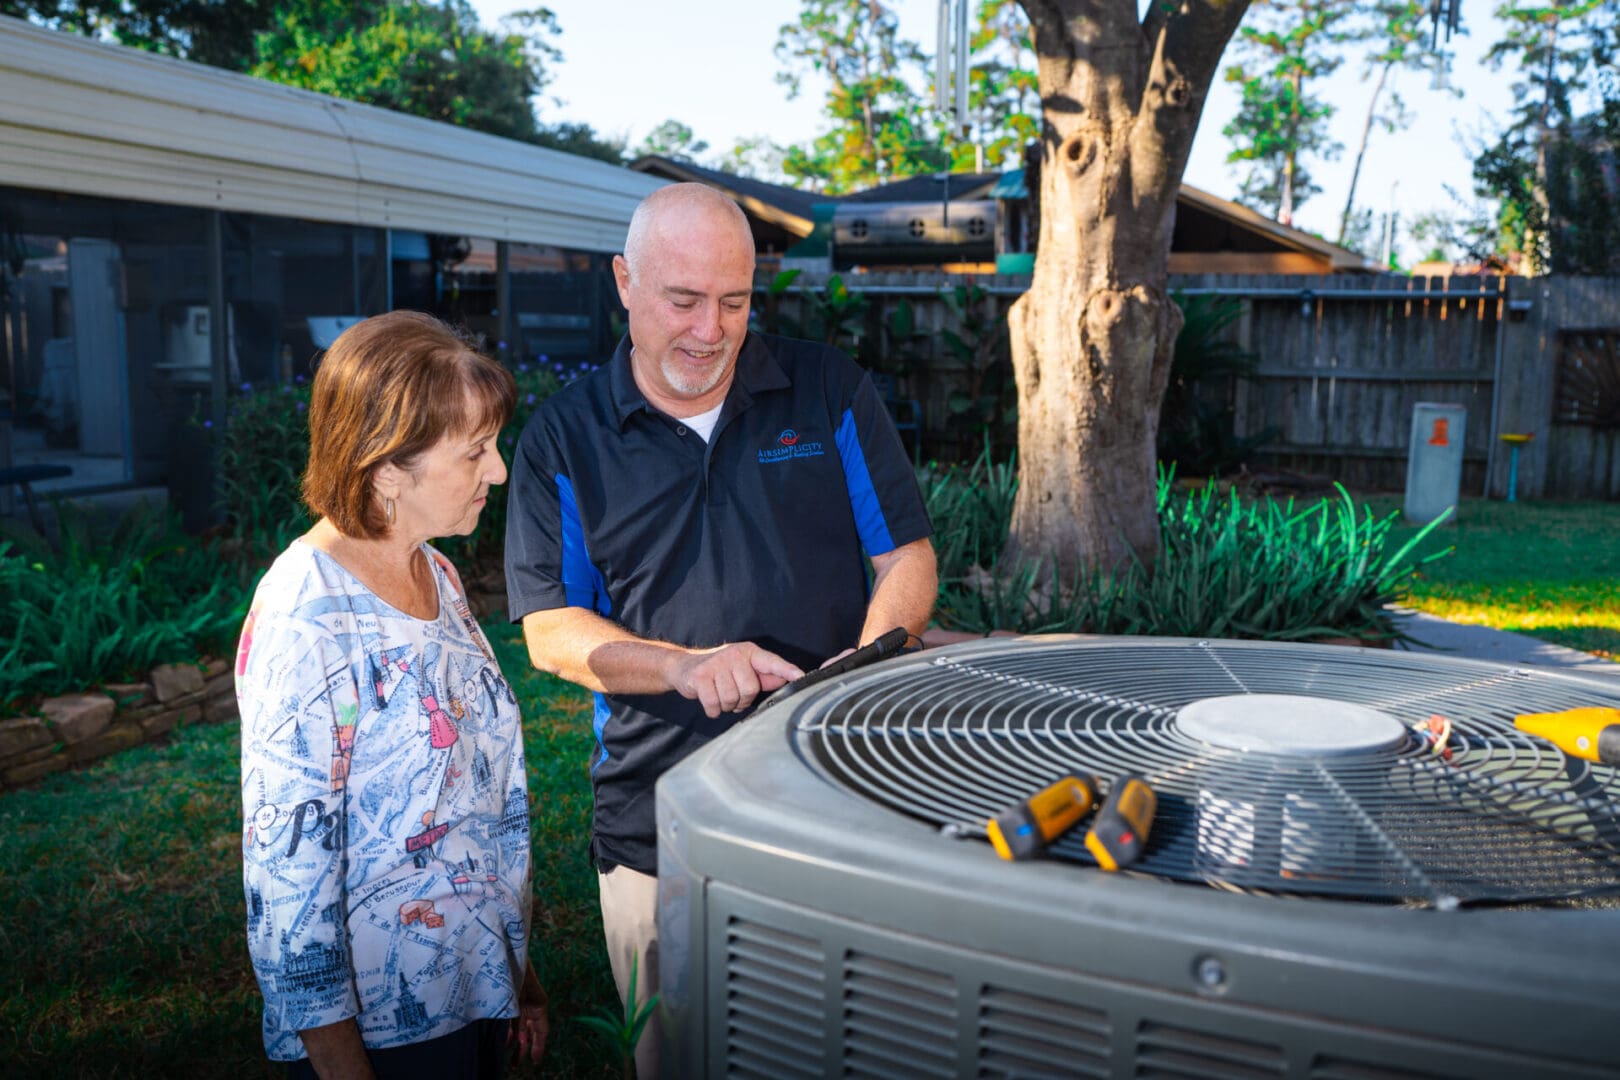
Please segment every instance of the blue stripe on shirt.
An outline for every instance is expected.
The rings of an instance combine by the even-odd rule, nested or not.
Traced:
[[[836,444],[843,464],[847,491],[861,543],[869,557],[885,554],[895,548],[879,498],[873,485],[863,449],[858,436],[853,411],[846,409],[835,437]]]
[[[592,610],[605,617],[611,615],[611,604],[602,575],[590,560],[585,542],[576,499],[570,480],[559,473],[555,478],[559,497],[561,525],[561,573],[567,604]]]
[[[558,473],[555,478],[559,498],[561,527],[561,574],[568,605],[592,610],[605,617],[611,614],[611,603],[601,571],[591,562],[585,542],[575,494],[570,479]],[[600,753],[590,769],[593,774],[610,756],[605,744],[605,728],[611,716],[611,710],[604,695],[596,693],[594,700],[593,728]]]

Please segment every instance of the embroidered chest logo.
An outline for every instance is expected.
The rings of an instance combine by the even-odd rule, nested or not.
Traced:
[[[824,452],[822,442],[807,439],[794,428],[784,428],[771,444],[758,451],[758,463],[768,464],[809,457],[822,456]]]

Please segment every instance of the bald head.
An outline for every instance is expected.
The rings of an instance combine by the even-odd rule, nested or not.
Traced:
[[[753,248],[752,234],[746,217],[734,201],[707,185],[687,182],[669,185],[655,191],[643,199],[634,212],[629,225],[623,254],[631,279],[635,279],[646,260],[657,257],[660,241],[674,234],[692,235],[693,230],[701,230],[701,235],[728,244],[737,244],[751,252]]]

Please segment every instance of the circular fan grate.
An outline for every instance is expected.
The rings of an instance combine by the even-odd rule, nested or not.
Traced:
[[[1620,706],[1620,688],[1546,673],[1397,653],[1246,642],[1039,639],[967,648],[880,667],[803,694],[790,729],[799,749],[842,784],[885,806],[962,836],[985,836],[986,820],[1069,772],[1094,773],[1106,787],[1120,773],[1139,772],[1158,793],[1158,811],[1146,851],[1130,872],[1230,888],[1452,906],[1473,901],[1525,901],[1620,893],[1620,779],[1613,768],[1568,758],[1556,746],[1515,730],[1514,715],[1595,705]],[[1080,827],[1049,848],[1051,857],[1092,865]],[[1438,713],[1453,724],[1443,755],[1413,729]]]

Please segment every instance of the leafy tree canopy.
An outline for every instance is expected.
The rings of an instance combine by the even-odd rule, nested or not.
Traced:
[[[1497,250],[1517,253],[1529,272],[1613,273],[1620,265],[1620,184],[1614,177],[1620,156],[1620,87],[1614,69],[1620,46],[1620,9],[1610,0],[1507,0],[1495,12],[1506,30],[1486,56],[1497,69],[1515,61],[1519,77],[1514,86],[1518,106],[1501,136],[1476,157],[1474,176],[1476,193],[1501,202],[1495,221]]]
[[[484,31],[468,0],[450,0],[442,6],[414,0],[371,5],[366,12],[346,0],[284,0],[276,9],[273,25],[256,38],[257,62],[249,71],[259,77],[516,139],[534,142],[539,130],[529,101],[547,82],[544,63],[561,58],[549,39],[559,32],[553,15],[544,8],[521,14],[521,32]]]
[[[1327,125],[1336,111],[1314,91],[1314,84],[1337,69],[1343,60],[1341,47],[1356,36],[1350,19],[1355,9],[1354,0],[1256,0],[1238,31],[1237,62],[1227,67],[1224,78],[1241,86],[1239,113],[1222,131],[1235,144],[1227,161],[1249,163],[1240,198],[1290,225],[1296,207],[1321,189],[1311,179],[1308,163],[1313,159],[1333,159],[1343,147],[1331,137]]]
[[[899,36],[894,10],[880,0],[801,0],[799,18],[781,28],[775,53],[785,66],[778,78],[795,97],[815,78],[826,81],[825,112],[831,127],[809,143],[783,148],[782,169],[791,180],[837,194],[920,173],[973,170],[982,159],[986,167],[1002,167],[1039,133],[1039,96],[1029,21],[1015,0],[978,0],[969,43],[972,54],[966,130],[956,130],[932,108],[930,75],[921,46]]]
[[[124,45],[242,72],[255,62],[255,36],[271,22],[276,0],[92,0],[74,3],[63,0],[0,0],[0,14],[22,17],[51,28],[93,36],[106,36]]]
[[[112,39],[126,45],[204,63],[346,98],[617,163],[623,161],[623,142],[601,138],[587,124],[540,124],[531,101],[549,82],[548,67],[562,58],[554,42],[560,30],[550,10],[540,7],[508,16],[499,30],[483,28],[468,0],[352,0],[82,0],[0,0],[0,13],[24,17],[50,28]]]
[[[696,162],[710,147],[706,141],[697,138],[690,126],[672,118],[662,122],[649,133],[637,149],[637,155],[656,155]]]

